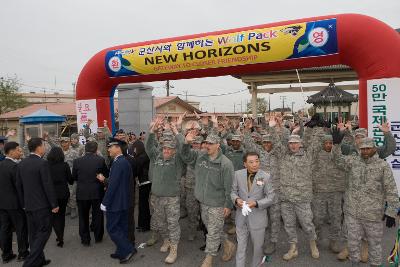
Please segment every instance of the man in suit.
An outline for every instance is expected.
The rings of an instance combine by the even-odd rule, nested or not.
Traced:
[[[265,229],[267,225],[267,214],[266,209],[274,203],[274,193],[271,180],[270,175],[261,170],[259,156],[256,152],[249,152],[245,154],[243,159],[246,169],[236,171],[232,186],[231,198],[238,209],[236,213],[236,230],[238,243],[236,257],[236,267],[244,267],[246,260],[246,251],[249,233],[253,244],[253,252],[252,267],[260,266],[263,258],[263,249]],[[247,208],[248,212],[244,212]]]
[[[90,238],[89,217],[90,208],[92,211],[92,222],[95,240],[96,243],[101,242],[104,234],[104,217],[102,212],[100,209],[100,205],[104,195],[104,184],[96,178],[100,174],[108,178],[108,170],[104,158],[96,154],[98,147],[97,142],[90,141],[85,144],[85,155],[73,161],[72,175],[74,180],[77,181],[77,188],[76,195],[79,218],[79,234],[81,238],[81,243],[85,246],[90,246],[91,236]]]
[[[131,185],[132,171],[130,164],[123,155],[122,151],[126,144],[126,142],[111,138],[108,147],[108,151],[113,160],[107,190],[101,205],[103,211],[106,211],[107,224],[106,227],[110,237],[117,247],[116,252],[110,255],[112,258],[119,259],[121,264],[125,264],[129,262],[137,251],[133,244],[128,240],[128,219],[129,209],[132,204],[132,199],[131,201],[133,186]]]
[[[17,236],[18,246],[18,261],[23,261],[29,253],[28,250],[28,236],[26,216],[19,202],[16,187],[16,178],[17,164],[23,155],[22,150],[17,142],[9,142],[4,145],[5,160],[0,163],[0,246],[2,250],[2,255],[3,263],[7,263],[17,257],[12,250],[12,237],[13,233],[12,228],[15,228]]]
[[[26,259],[23,266],[44,266],[49,264],[50,260],[46,259],[43,250],[50,236],[52,227],[51,218],[52,220],[52,213],[57,213],[59,209],[53,184],[49,172],[48,162],[42,159],[46,152],[44,141],[40,138],[31,138],[28,143],[28,148],[31,154],[20,162],[17,167],[17,174],[16,185],[19,198],[25,209],[27,217],[29,233],[30,253]]]

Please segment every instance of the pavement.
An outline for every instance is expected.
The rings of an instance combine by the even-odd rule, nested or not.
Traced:
[[[110,254],[114,252],[115,246],[106,233],[102,243],[98,244],[92,243],[91,247],[84,247],[80,244],[80,240],[78,232],[78,218],[74,219],[67,217],[66,222],[64,248],[57,247],[54,232],[50,237],[45,250],[45,256],[53,262],[48,266],[67,267],[75,266],[84,267],[120,266],[119,261],[110,258]],[[184,267],[199,267],[205,254],[198,249],[204,244],[202,232],[198,232],[195,241],[187,241],[187,219],[181,219],[182,232],[181,241],[178,250],[178,259],[176,263],[172,265],[165,264],[164,260],[167,254],[159,251],[161,241],[152,247],[138,248],[138,252],[128,266],[153,267],[165,266]],[[340,262],[336,260],[335,255],[328,251],[328,241],[324,240],[319,244],[320,254],[320,259],[316,260],[311,258],[309,247],[304,235],[300,229],[298,230],[299,236],[299,257],[289,262],[282,261],[282,256],[287,250],[289,246],[286,242],[286,234],[282,229],[277,251],[264,266],[289,267],[289,266],[304,267],[325,267],[352,266],[349,262]],[[384,266],[388,266],[386,259],[393,245],[396,234],[396,228],[389,229],[385,228],[383,242],[383,258]],[[235,260],[226,263],[221,261],[222,251],[214,263],[214,267],[222,267],[235,266]],[[150,233],[136,233],[137,247],[148,239]],[[15,261],[1,266],[9,266],[11,267],[22,266],[22,264]],[[14,252],[17,250],[14,236]],[[248,258],[253,253],[248,249]],[[366,263],[360,266],[368,266]]]

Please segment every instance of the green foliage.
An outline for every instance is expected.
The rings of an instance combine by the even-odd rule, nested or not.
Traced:
[[[27,100],[18,93],[19,87],[17,78],[6,78],[0,77],[0,114],[6,113],[17,109],[20,108],[27,106],[28,104]]]
[[[263,114],[268,111],[268,101],[264,98],[257,98],[257,113],[259,114]],[[252,106],[250,101],[248,104],[247,102],[247,113],[251,113],[252,111]]]

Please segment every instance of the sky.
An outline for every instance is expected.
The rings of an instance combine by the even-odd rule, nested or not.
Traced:
[[[166,1],[102,0],[3,0],[0,9],[0,50],[3,51],[0,57],[0,77],[17,77],[21,84],[21,89],[25,91],[72,93],[73,87],[83,66],[92,56],[102,49],[116,45],[241,27],[308,17],[344,13],[356,13],[368,15],[381,20],[394,28],[400,28],[400,0],[377,1],[373,0],[332,0],[328,1],[316,0],[283,0],[275,1],[255,0],[251,1],[237,0],[204,0],[200,1],[170,0]],[[205,95],[235,92],[245,89],[246,85],[239,80],[230,76],[171,81],[172,93],[183,95],[187,92],[189,100],[200,101],[202,111],[211,111],[233,112],[235,105],[236,111],[240,110],[240,104],[250,100],[250,95],[247,91],[222,97],[193,97],[197,95]],[[272,94],[271,101],[271,108],[282,107],[280,96],[285,95],[287,103],[295,102],[294,109],[304,108],[304,95],[298,93]],[[153,82],[155,96],[165,96],[165,82]]]

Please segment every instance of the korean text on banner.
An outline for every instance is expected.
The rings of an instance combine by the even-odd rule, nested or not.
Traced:
[[[98,127],[97,118],[97,114],[96,99],[91,99],[87,100],[77,100],[76,103],[76,110],[77,120],[78,132],[82,132],[84,128],[87,124],[89,119],[92,120],[92,125],[91,123],[90,129],[92,133],[96,133]]]
[[[386,79],[380,79],[370,80],[367,82],[368,102],[368,129],[370,137],[374,138],[377,146],[383,145],[384,140],[384,136],[378,127],[378,125],[385,121],[389,122],[391,126],[391,131],[396,141],[396,151],[386,159],[392,168],[399,193],[400,191],[400,107],[399,103],[400,95],[400,78],[388,78]]]
[[[201,69],[226,67],[251,64],[274,62],[300,58],[329,55],[338,53],[336,26],[336,18],[325,20],[292,24],[267,28],[260,28],[223,34],[208,35],[191,39],[186,39],[162,43],[156,43],[122,49],[107,51],[105,59],[105,66],[110,77],[130,76],[180,72]]]

